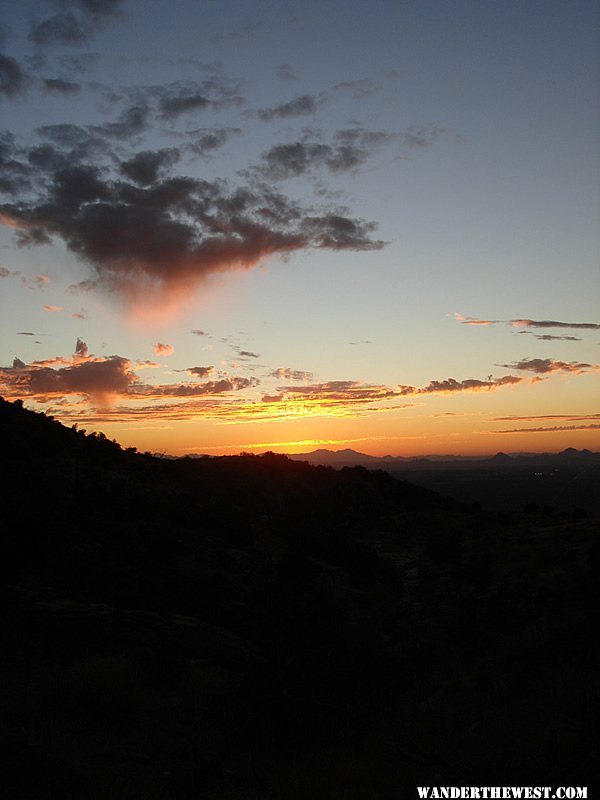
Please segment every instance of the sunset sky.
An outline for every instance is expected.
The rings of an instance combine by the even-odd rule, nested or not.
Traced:
[[[0,32],[0,336],[0,395],[139,449],[170,455],[351,448],[375,455],[462,454],[560,450],[566,447],[600,449],[600,6],[593,1],[479,0],[206,0],[23,0],[5,5]]]

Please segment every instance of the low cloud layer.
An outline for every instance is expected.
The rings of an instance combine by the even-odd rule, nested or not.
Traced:
[[[168,397],[183,398],[206,396],[219,396],[256,386],[258,382],[255,378],[225,376],[213,381],[167,384],[152,384],[143,382],[134,370],[134,364],[128,359],[121,356],[96,357],[89,354],[88,345],[78,338],[72,359],[59,357],[29,364],[15,357],[12,366],[0,368],[0,390],[5,397],[36,400],[41,403],[49,403],[58,399],[69,400],[76,405],[82,398],[93,404],[108,404],[120,398],[151,400]],[[208,368],[191,368],[187,370],[196,377],[206,377],[213,369]],[[156,366],[147,362],[138,367]]]

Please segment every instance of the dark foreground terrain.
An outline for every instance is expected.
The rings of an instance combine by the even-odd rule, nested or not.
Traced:
[[[4,621],[0,646],[0,780],[5,797],[68,800],[199,798],[247,800],[360,800],[416,797],[416,785],[590,785],[600,754],[600,549],[596,524],[588,518],[561,516],[531,509],[527,514],[482,512],[375,471],[318,467],[272,455],[172,461],[126,451],[101,436],[90,436],[0,400],[0,461],[3,489],[0,594]]]

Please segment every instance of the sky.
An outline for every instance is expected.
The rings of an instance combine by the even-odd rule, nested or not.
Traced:
[[[600,450],[600,6],[595,2],[444,0],[221,0],[23,0],[5,8],[0,33],[0,395],[88,431],[100,431],[130,448],[174,455],[351,448],[375,455],[479,454],[557,451],[570,447]]]

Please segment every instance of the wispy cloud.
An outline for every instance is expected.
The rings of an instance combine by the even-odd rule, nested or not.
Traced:
[[[454,316],[456,321],[462,324],[476,326],[487,326],[491,325],[498,324],[503,321],[496,320],[492,320],[484,319],[473,317],[466,317],[459,313],[455,311]]]
[[[549,420],[583,421],[600,419],[600,413],[596,413],[592,414],[575,415],[563,414],[533,415],[516,415],[497,417],[493,418],[493,421],[522,422],[532,421]]]
[[[305,94],[296,97],[289,101],[278,104],[268,108],[259,109],[255,114],[263,121],[270,121],[274,119],[283,119],[308,115],[314,115],[324,100],[323,96]]]
[[[302,382],[307,382],[311,381],[313,376],[311,372],[304,371],[288,368],[280,367],[270,373],[271,377],[275,377],[279,380],[295,381]]]
[[[538,340],[543,341],[582,341],[581,337],[578,337],[567,335],[535,334],[527,330],[523,330],[519,332],[522,334],[527,334],[533,336]]]

